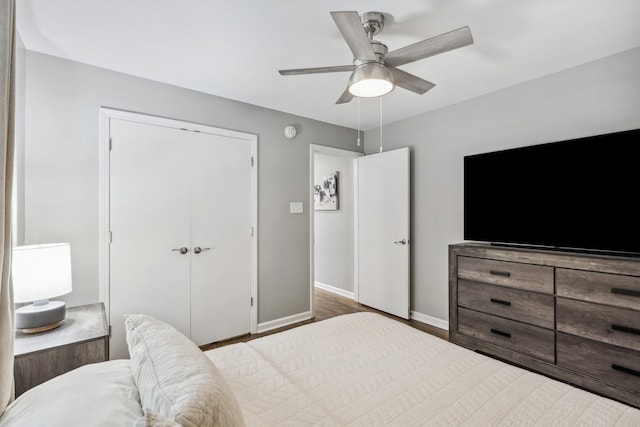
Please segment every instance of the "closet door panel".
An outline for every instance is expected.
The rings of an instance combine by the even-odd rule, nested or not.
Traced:
[[[170,324],[186,335],[190,335],[190,301],[189,286],[190,252],[183,254],[172,249],[190,248],[189,235],[189,193],[185,190],[189,184],[187,133],[176,129],[121,120],[112,120],[110,130],[113,143],[110,160],[110,228],[113,236],[110,248],[110,321],[112,328],[110,347],[111,358],[126,358],[128,354],[125,337],[123,315],[127,313],[146,313]]]
[[[191,132],[190,173],[191,275],[191,338],[196,344],[202,345],[250,332],[251,252],[251,150],[250,141],[224,136]],[[201,249],[200,253],[193,252],[196,247]]]

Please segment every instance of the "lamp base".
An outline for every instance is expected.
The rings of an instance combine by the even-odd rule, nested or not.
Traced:
[[[18,308],[15,312],[15,325],[16,329],[24,333],[37,333],[56,328],[62,324],[66,314],[66,304],[62,301],[49,301],[47,304],[39,305],[32,304]]]

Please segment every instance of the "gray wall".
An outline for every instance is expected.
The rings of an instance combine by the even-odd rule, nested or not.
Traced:
[[[103,106],[237,130],[258,135],[259,174],[258,179],[258,249],[259,323],[270,321],[310,310],[309,231],[309,144],[319,144],[357,151],[355,140],[357,131],[254,106],[29,51],[26,57],[26,115],[24,187],[20,189],[24,195],[25,244],[68,240],[72,246],[73,292],[64,298],[70,307],[99,301],[98,268],[98,217],[99,213],[98,162],[99,108]],[[305,201],[304,214],[289,215],[289,201]],[[293,141],[284,138],[283,127],[294,124],[299,134]]]
[[[339,196],[339,208],[335,211],[314,211],[314,228],[315,242],[314,253],[315,281],[351,292],[354,292],[354,190],[353,165],[354,159],[319,154],[315,154],[314,183],[321,183],[324,177],[336,171],[339,172],[338,190]]]
[[[463,241],[463,159],[464,155],[636,128],[640,128],[640,47],[619,54],[435,111],[391,124],[383,128],[385,149],[411,146],[412,234],[411,307],[414,311],[443,320],[448,320],[448,245]],[[365,153],[376,153],[379,128],[365,132]],[[447,90],[443,86],[433,90]]]

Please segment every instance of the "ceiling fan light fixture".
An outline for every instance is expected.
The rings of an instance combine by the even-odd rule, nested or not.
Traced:
[[[354,96],[366,98],[384,96],[393,90],[395,86],[393,76],[389,70],[382,64],[378,62],[370,62],[359,65],[353,72],[348,83],[349,92]]]

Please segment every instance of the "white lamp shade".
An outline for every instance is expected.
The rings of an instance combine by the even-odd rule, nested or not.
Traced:
[[[23,246],[13,248],[12,268],[12,277],[14,289],[14,301],[20,303],[44,300],[72,292],[72,277],[70,253],[70,245],[66,243],[55,243],[53,244],[46,244]]]

